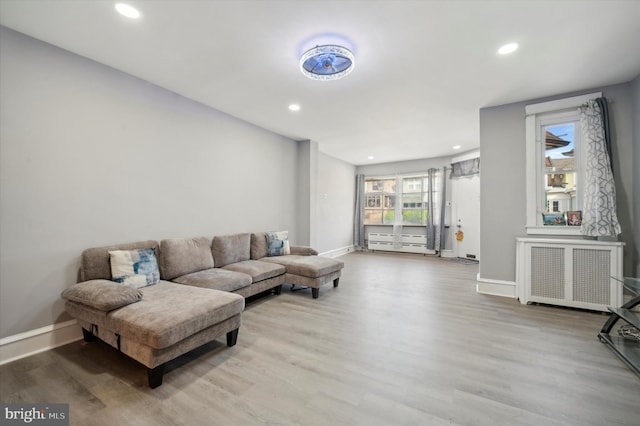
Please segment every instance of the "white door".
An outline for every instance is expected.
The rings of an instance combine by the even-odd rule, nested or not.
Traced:
[[[453,210],[452,225],[454,236],[453,243],[455,252],[457,257],[480,260],[480,179],[479,175],[468,177],[456,178],[452,180],[452,192]],[[462,232],[458,237],[458,231]]]

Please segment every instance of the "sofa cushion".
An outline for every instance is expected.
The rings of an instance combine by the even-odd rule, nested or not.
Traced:
[[[85,305],[89,306],[101,311],[106,312],[140,301],[143,297],[143,293],[139,289],[122,285],[108,280],[98,279],[82,282],[74,285],[64,290],[61,295],[62,298]]]
[[[247,261],[237,262],[224,266],[223,269],[243,273],[251,276],[253,284],[254,283],[261,281],[281,275],[282,275],[286,272],[286,268],[283,266],[278,264],[253,260],[245,260]]]
[[[137,288],[155,284],[159,281],[160,277],[156,256],[153,249],[137,249],[135,250],[121,250],[109,251],[110,257],[112,279],[116,282],[129,286]]]
[[[160,269],[162,279],[168,280],[172,280],[183,275],[208,269],[214,267],[214,260],[211,251],[209,240],[204,237],[188,239],[187,238],[169,239],[161,240]]]
[[[192,286],[218,290],[223,291],[232,292],[250,285],[253,279],[249,275],[220,268],[212,268],[206,270],[184,275],[173,279],[173,282]]]
[[[156,285],[143,288],[143,300],[136,304],[126,306],[111,312],[107,315],[105,327],[130,338],[141,342],[155,348],[164,348],[176,343],[204,329],[241,313],[244,308],[244,298],[240,295],[161,281]]]
[[[251,259],[256,260],[262,259],[267,256],[267,252],[266,233],[264,232],[257,233],[251,233]]]
[[[293,274],[313,278],[318,278],[344,268],[344,262],[331,258],[316,256],[310,256],[288,255],[290,256],[269,257],[262,259],[262,261],[276,263],[285,266],[288,274]]]
[[[270,231],[265,233],[266,237],[267,249],[267,256],[277,256],[286,255],[290,254],[290,246],[288,238],[288,231]]]
[[[234,263],[249,260],[250,258],[251,235],[248,233],[241,233],[222,236],[214,236],[212,243],[212,250],[215,267],[221,267]]]
[[[97,279],[112,280],[110,257],[109,251],[120,250],[127,250],[151,248],[158,254],[159,245],[157,241],[149,240],[130,243],[107,246],[102,247],[90,248],[83,251],[81,255],[81,264],[78,276],[78,281],[81,282]]]
[[[291,254],[294,255],[318,255],[318,251],[313,248],[306,246],[291,246]]]

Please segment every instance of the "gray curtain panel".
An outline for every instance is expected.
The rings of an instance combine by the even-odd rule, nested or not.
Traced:
[[[595,98],[595,100],[600,109],[600,114],[602,119],[602,123],[604,134],[604,139],[607,153],[611,161],[612,156],[611,141],[611,136],[609,120],[608,103],[605,97]],[[612,174],[614,173],[613,168],[613,164],[610,162]]]
[[[358,249],[362,249],[364,246],[365,235],[364,226],[364,185],[365,177],[362,173],[356,176],[355,206],[354,221],[354,229],[353,244]]]
[[[586,154],[585,175],[583,205],[583,219],[580,232],[585,235],[594,237],[603,236],[616,236],[622,232],[617,218],[616,205],[616,190],[611,165],[610,156],[607,150],[603,118],[599,104],[596,100],[589,100],[585,106],[581,107],[581,117],[582,141]]]
[[[440,219],[439,224],[439,228],[438,249],[441,254],[445,246],[445,207],[444,209],[446,198],[446,179],[444,178],[447,174],[447,167],[444,167],[442,175],[441,184],[441,200],[439,204],[439,215]]]

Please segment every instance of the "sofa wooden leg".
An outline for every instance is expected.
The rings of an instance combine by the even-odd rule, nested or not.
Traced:
[[[282,290],[282,285],[280,285],[274,288],[274,294],[276,295],[280,295]]]
[[[338,287],[340,278],[339,277],[335,279],[334,278],[333,284],[334,289],[336,287]]]
[[[232,347],[232,346],[236,345],[238,336],[239,329],[236,329],[231,331],[226,334],[227,344],[228,347]]]
[[[313,288],[311,289],[312,291],[312,297],[315,299],[317,299],[319,295],[319,288]]]
[[[83,340],[86,342],[91,342],[95,341],[95,335],[89,331],[83,328],[82,327],[83,336]]]
[[[154,368],[148,368],[148,379],[149,387],[153,389],[158,387],[162,384],[163,380],[164,368],[164,364],[161,365]]]

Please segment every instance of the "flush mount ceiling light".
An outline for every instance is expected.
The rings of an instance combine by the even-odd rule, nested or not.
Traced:
[[[301,107],[297,104],[292,104],[290,105],[289,105],[288,109],[292,111],[299,111]]]
[[[300,68],[303,74],[311,79],[324,81],[329,80],[336,80],[344,77],[350,73],[354,67],[354,56],[351,51],[343,47],[336,45],[324,45],[314,47],[303,54],[300,60]]]
[[[123,3],[116,3],[114,7],[120,14],[126,17],[133,19],[138,19],[141,15],[139,11],[135,8],[127,4]]]

